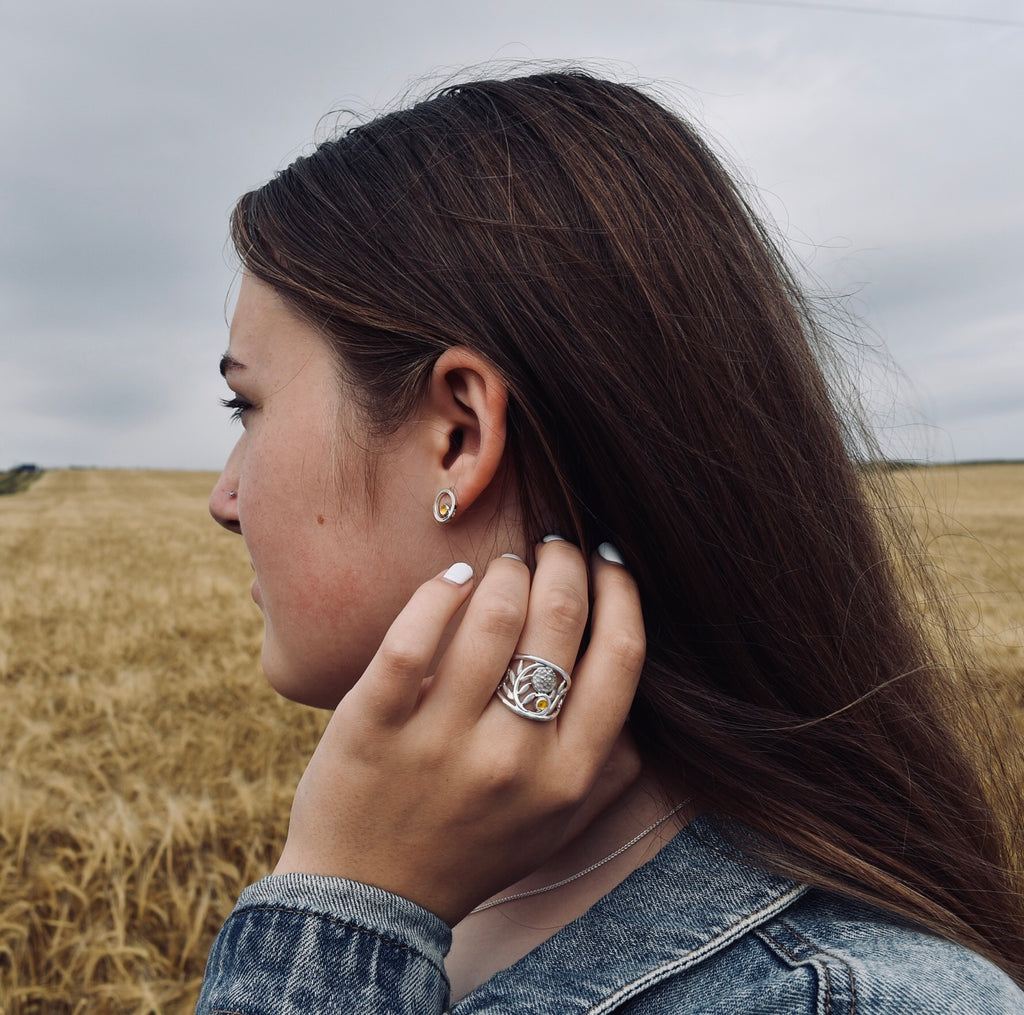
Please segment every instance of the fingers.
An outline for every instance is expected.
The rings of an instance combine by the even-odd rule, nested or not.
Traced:
[[[493,561],[473,596],[462,623],[446,653],[437,682],[431,689],[441,701],[441,709],[450,717],[455,709],[473,722],[487,709],[513,655],[526,654],[551,662],[569,672],[573,668],[586,623],[588,611],[588,581],[586,564],[578,548],[563,540],[552,540],[537,547],[535,572],[532,578],[523,562],[503,557]]]
[[[466,600],[474,585],[472,568],[466,563],[457,563],[419,588],[391,625],[369,667],[346,698],[357,712],[364,710],[384,725],[402,723],[417,705],[424,679],[446,629]]]
[[[547,537],[536,551],[536,565],[523,629],[497,690],[498,704],[491,706],[492,721],[514,726],[525,736],[537,737],[539,731],[523,729],[520,719],[527,718],[527,726],[545,725],[556,719],[571,684],[570,673],[576,661],[589,610],[587,595],[588,578],[586,564],[579,549],[558,537]]]
[[[446,628],[468,595],[468,586],[454,586],[439,576],[421,588],[395,621],[366,675],[350,693],[372,696],[361,701],[383,722],[403,722],[418,705],[449,729],[471,727],[492,704],[496,719],[524,723],[493,698],[512,656],[520,653],[551,662],[574,675],[564,709],[554,724],[525,722],[521,732],[535,736],[538,728],[559,726],[571,739],[589,745],[584,756],[598,766],[626,720],[643,663],[645,646],[642,612],[635,583],[622,566],[596,555],[593,562],[595,596],[590,647],[578,664],[576,660],[588,615],[588,571],[580,549],[562,539],[540,544],[534,576],[520,560],[506,557],[492,561],[477,587],[425,694],[422,684]]]
[[[527,616],[515,652],[535,656],[554,663],[570,673],[574,666],[589,613],[587,566],[582,554],[577,547],[561,539],[550,537],[536,549],[537,566],[532,585]]]
[[[428,696],[436,710],[448,719],[458,718],[470,723],[475,722],[487,705],[516,648],[532,598],[530,573],[522,561],[509,557],[502,557],[492,561],[476,589],[464,616],[445,653]]]
[[[581,758],[592,757],[592,744],[611,743],[626,722],[645,659],[646,642],[641,604],[636,584],[624,567],[599,553],[594,557],[592,567],[594,590],[591,637],[586,652],[575,668],[572,688],[559,721],[560,735],[567,747]]]

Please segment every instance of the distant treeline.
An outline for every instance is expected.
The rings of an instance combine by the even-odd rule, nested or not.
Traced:
[[[8,471],[0,471],[0,495],[15,494],[23,491],[42,475],[44,470],[33,464],[21,464]]]
[[[964,460],[952,462],[934,462],[919,460],[884,459],[866,462],[860,462],[860,467],[866,470],[877,469],[884,471],[900,471],[912,469],[939,467],[954,467],[959,468],[973,466],[1012,465],[1024,465],[1024,459],[986,459]]]

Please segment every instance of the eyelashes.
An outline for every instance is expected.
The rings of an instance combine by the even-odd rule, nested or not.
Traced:
[[[252,408],[252,404],[240,396],[236,395],[235,397],[228,399],[220,398],[220,402],[223,407],[232,410],[230,418],[233,421],[241,421],[246,411]]]

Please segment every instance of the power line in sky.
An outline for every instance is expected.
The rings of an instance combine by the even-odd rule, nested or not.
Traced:
[[[765,6],[895,17],[936,21],[1018,27],[1024,27],[1024,21],[932,12],[926,12],[865,7],[843,4],[817,3],[806,0],[707,0],[705,2],[742,4],[754,6]]]

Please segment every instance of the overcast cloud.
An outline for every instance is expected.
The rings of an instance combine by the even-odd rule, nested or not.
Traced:
[[[884,437],[893,454],[939,460],[1024,456],[1024,116],[1024,2],[1010,0],[850,0],[876,15],[731,0],[485,2],[238,2],[15,0],[0,11],[0,180],[0,468],[18,463],[217,468],[233,442],[215,364],[227,341],[224,313],[234,268],[225,251],[226,219],[234,200],[309,146],[322,116],[335,109],[375,110],[433,79],[485,61],[552,60],[582,62],[627,81],[659,82],[659,94],[696,119],[759,192],[762,204],[821,284],[847,294],[870,342],[884,341],[905,379],[868,394],[889,427]],[[1015,25],[892,15],[897,12],[1012,21]]]

